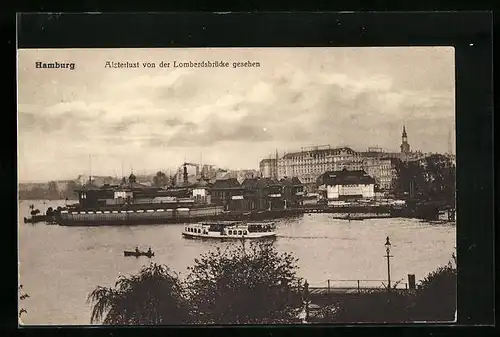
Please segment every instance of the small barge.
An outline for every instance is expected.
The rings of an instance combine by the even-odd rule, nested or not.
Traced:
[[[222,239],[248,239],[271,238],[275,238],[277,234],[275,230],[274,223],[249,223],[239,222],[202,222],[194,224],[190,224],[186,225],[182,234],[184,238],[199,238]]]

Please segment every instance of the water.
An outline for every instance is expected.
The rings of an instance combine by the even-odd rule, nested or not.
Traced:
[[[138,246],[145,251],[150,245],[156,256],[151,260],[168,266],[183,276],[187,275],[187,266],[192,265],[194,258],[218,246],[228,244],[215,241],[187,240],[181,237],[182,225],[102,227],[76,227],[50,226],[43,223],[34,224],[24,224],[22,219],[30,213],[29,205],[33,204],[43,212],[49,207],[63,206],[65,202],[21,201],[19,209],[19,262],[20,283],[30,298],[19,302],[29,313],[23,316],[24,324],[56,324],[60,325],[89,324],[91,308],[86,302],[87,295],[98,285],[112,286],[120,274],[130,274],[138,272],[149,260],[143,257],[137,259],[123,256],[123,250],[131,250]],[[422,279],[430,272],[449,261],[456,245],[456,232],[454,226],[430,224],[411,219],[377,219],[358,221],[335,220],[327,214],[307,214],[298,218],[282,220],[277,223],[278,238],[274,243],[280,251],[293,253],[299,260],[300,276],[305,278],[311,286],[327,286],[326,279],[347,280],[384,280],[388,277],[384,243],[387,235],[391,241],[391,277],[393,281],[407,282],[407,274],[415,274],[417,281]]]

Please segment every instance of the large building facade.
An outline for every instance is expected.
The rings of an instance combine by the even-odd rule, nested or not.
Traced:
[[[304,148],[299,152],[287,153],[280,157],[274,163],[274,159],[265,159],[260,162],[261,175],[264,177],[273,177],[274,167],[276,167],[277,180],[289,177],[298,177],[302,183],[313,188],[318,177],[325,172],[330,171],[340,171],[344,170],[353,171],[363,170],[368,174],[375,179],[376,188],[384,190],[390,190],[393,186],[396,175],[396,165],[399,160],[410,160],[415,157],[418,157],[418,153],[411,152],[405,125],[403,127],[401,139],[400,152],[386,152],[379,148],[370,148],[366,151],[356,151],[348,147],[338,147],[334,148],[328,145]]]
[[[362,168],[363,159],[359,153],[350,148],[346,147],[332,148],[327,145],[322,147],[316,147],[309,149],[304,149],[299,152],[289,153],[278,159],[278,178],[281,179],[287,177],[297,177],[305,184],[311,184],[315,183],[318,176],[327,171],[336,171],[344,169],[353,170],[358,170]]]

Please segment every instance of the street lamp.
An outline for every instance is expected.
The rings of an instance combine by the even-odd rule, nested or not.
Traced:
[[[303,320],[303,323],[307,323],[309,319],[309,304],[311,303],[309,300],[309,285],[307,281],[308,280],[305,280],[304,287],[303,299],[303,303],[305,304],[304,310],[305,312],[305,316]]]
[[[391,291],[391,286],[390,269],[390,258],[394,256],[391,256],[390,254],[390,250],[391,244],[389,240],[389,237],[387,236],[385,245],[386,249],[386,254],[385,256],[387,260],[387,264],[388,282],[388,291]]]

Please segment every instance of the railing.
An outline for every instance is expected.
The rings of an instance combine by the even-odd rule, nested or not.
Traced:
[[[388,283],[387,280],[367,280],[365,279],[351,280],[330,279],[325,282],[310,283],[308,286],[310,291],[316,290],[320,290],[325,293],[335,292],[341,290],[358,290],[356,291],[369,290],[379,289],[383,290],[387,288]],[[408,283],[403,283],[401,279],[391,283],[391,289],[397,289],[399,290],[408,289]],[[301,285],[296,288],[300,291],[303,291],[304,287],[302,283]]]

